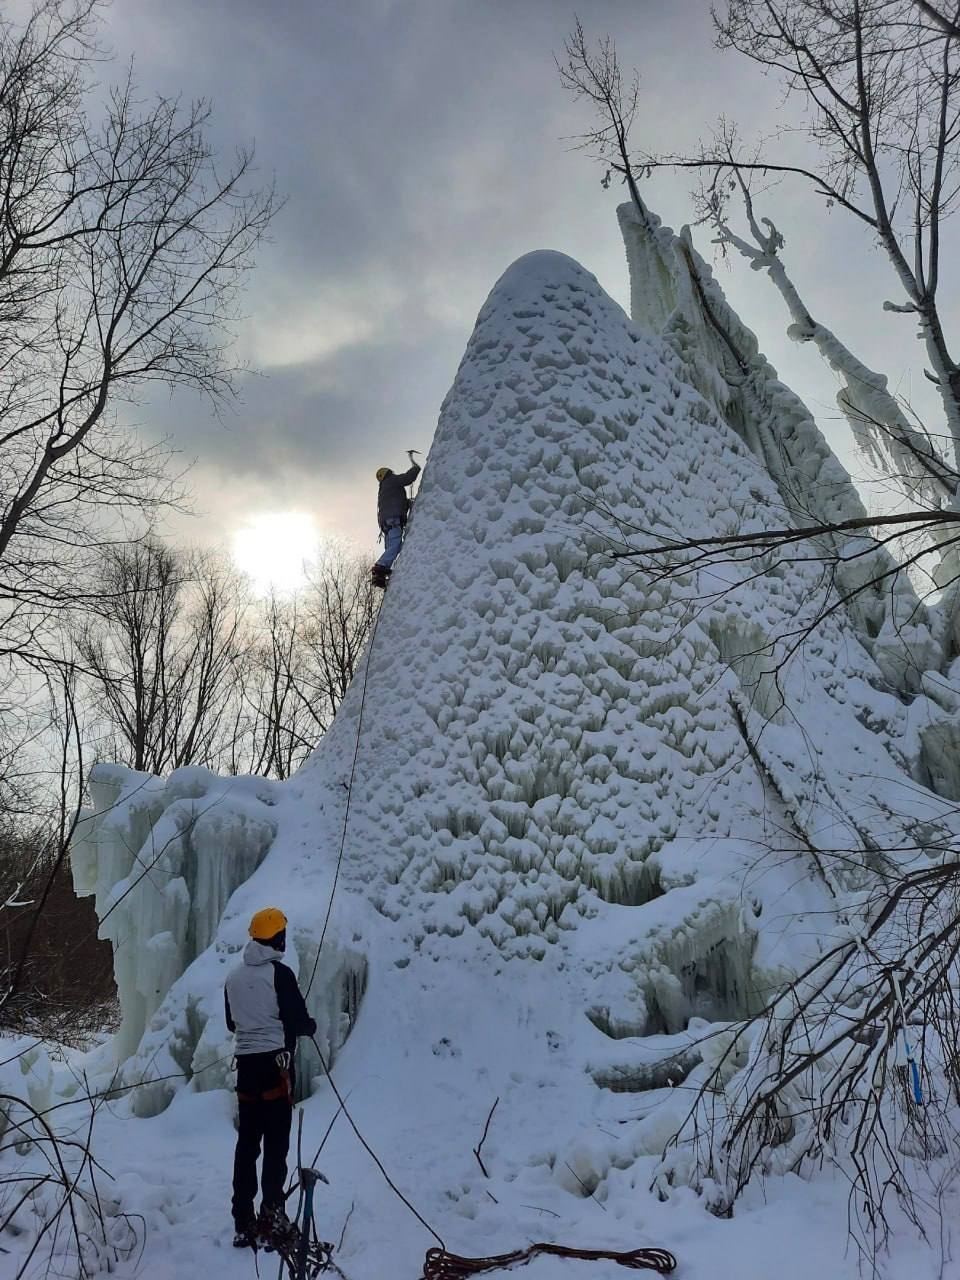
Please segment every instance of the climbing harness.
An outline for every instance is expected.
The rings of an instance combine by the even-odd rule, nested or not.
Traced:
[[[285,1050],[276,1054],[275,1061],[279,1076],[279,1084],[256,1093],[237,1092],[238,1101],[242,1103],[253,1103],[258,1101],[269,1102],[283,1099],[293,1104],[293,1098],[291,1074],[292,1054]],[[237,1066],[235,1057],[233,1066]]]
[[[654,1271],[662,1275],[668,1275],[676,1269],[676,1259],[669,1251],[658,1248],[644,1248],[623,1252],[578,1248],[546,1243],[535,1243],[527,1248],[500,1255],[472,1258],[455,1255],[441,1249],[429,1249],[426,1255],[421,1280],[459,1280],[488,1271],[512,1267],[530,1261],[537,1253],[588,1260],[611,1260],[630,1269]]]

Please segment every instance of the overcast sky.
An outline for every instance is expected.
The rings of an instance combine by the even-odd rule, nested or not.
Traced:
[[[193,398],[160,399],[144,407],[140,419],[151,433],[166,432],[195,466],[190,477],[197,517],[172,526],[180,537],[226,543],[237,526],[259,513],[292,510],[312,513],[321,531],[375,549],[375,467],[405,465],[405,448],[426,450],[478,310],[500,274],[516,257],[536,248],[557,248],[581,261],[624,306],[629,283],[614,210],[623,191],[600,189],[600,170],[563,140],[589,126],[589,116],[560,87],[553,59],[573,22],[574,8],[556,0],[163,0],[116,0],[108,16],[108,37],[122,59],[134,57],[141,89],[212,98],[218,145],[254,141],[264,177],[274,177],[287,200],[248,287],[239,348],[261,374],[245,381],[241,405],[222,423]],[[736,55],[714,50],[707,0],[581,0],[577,10],[589,34],[614,36],[623,66],[641,70],[643,99],[634,142],[651,148],[691,146],[722,113],[767,130],[777,121],[778,88]],[[905,318],[880,315],[876,299],[896,295],[882,261],[850,219],[823,212],[811,195],[780,189],[770,205],[787,239],[786,258],[816,312],[907,393],[918,387],[922,353]],[[717,267],[721,282],[784,379],[806,398],[848,465],[857,466],[831,400],[836,386],[813,352],[785,340],[783,308],[772,286],[738,264]],[[686,179],[666,177],[644,191],[654,211],[677,229],[692,216]]]

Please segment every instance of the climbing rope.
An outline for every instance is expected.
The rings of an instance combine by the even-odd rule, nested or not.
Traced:
[[[507,1254],[470,1258],[448,1252],[442,1238],[392,1180],[382,1162],[355,1122],[333,1078],[325,1058],[315,1037],[311,1038],[326,1078],[346,1119],[358,1140],[373,1160],[390,1189],[440,1246],[427,1250],[421,1280],[457,1280],[484,1272],[525,1263],[538,1253],[589,1260],[612,1260],[631,1269],[656,1271],[666,1276],[676,1268],[676,1260],[667,1250],[653,1248],[643,1248],[627,1252],[579,1249],[541,1242]],[[360,746],[368,678],[380,617],[379,610],[374,623],[364,668],[355,745],[351,766],[338,855],[326,912],[315,959],[305,994],[309,995],[315,978],[332,910],[345,850],[353,788]],[[281,1258],[288,1266],[292,1280],[311,1280],[323,1271],[332,1270],[343,1277],[332,1258],[333,1245],[318,1239],[312,1216],[306,1215],[297,1257],[281,1250]],[[301,1168],[301,1184],[307,1170]]]
[[[611,1260],[630,1269],[654,1271],[666,1276],[676,1269],[676,1258],[666,1250],[658,1248],[644,1248],[623,1252],[578,1248],[546,1243],[535,1243],[527,1248],[504,1254],[473,1258],[456,1255],[441,1249],[431,1248],[426,1255],[421,1280],[459,1280],[488,1271],[506,1268],[528,1262],[538,1253],[587,1260]]]
[[[310,978],[304,993],[308,996],[315,979],[332,910],[345,850],[353,788],[361,740],[368,679],[380,617],[379,610],[372,631],[364,668],[357,727],[357,732],[349,779],[346,784],[347,796],[336,865],[322,930]],[[445,1251],[444,1241],[403,1194],[390,1177],[382,1162],[355,1122],[333,1078],[316,1038],[311,1039],[328,1082],[343,1113],[357,1138],[373,1160],[389,1187]],[[319,1241],[311,1251],[314,1262],[336,1270],[329,1253],[329,1247]]]
[[[340,873],[344,856],[346,839],[352,799],[352,793],[360,746],[368,678],[380,617],[379,609],[373,627],[364,666],[356,739],[348,783],[346,785],[347,794],[339,848],[332,884],[319,942],[309,981],[305,991],[305,997],[309,994],[316,976],[323,945],[331,916]]]
[[[339,850],[331,889],[316,955],[305,994],[308,996],[314,982],[325,937],[330,920],[344,854],[352,797],[352,792],[360,746],[368,679],[381,613],[379,608],[374,621],[364,667],[356,739],[349,780],[346,786],[347,794]],[[417,450],[407,450],[413,464],[413,454],[421,452]]]
[[[444,1241],[438,1233],[424,1218],[391,1179],[379,1157],[361,1133],[348,1108],[334,1080],[321,1050],[315,1038],[311,1037],[327,1079],[342,1111],[358,1140],[371,1157],[390,1188],[440,1245],[442,1252],[446,1252]]]
[[[539,1243],[505,1254],[480,1257],[466,1257],[449,1252],[442,1238],[392,1180],[381,1160],[358,1128],[331,1074],[323,1054],[316,1040],[312,1038],[323,1070],[340,1107],[355,1135],[373,1160],[391,1190],[438,1243],[439,1247],[427,1250],[421,1280],[458,1280],[487,1271],[509,1267],[527,1262],[538,1252],[587,1260],[611,1260],[630,1269],[655,1271],[663,1275],[669,1275],[676,1267],[676,1258],[666,1250],[658,1248],[642,1248],[625,1252],[583,1249],[547,1243]]]

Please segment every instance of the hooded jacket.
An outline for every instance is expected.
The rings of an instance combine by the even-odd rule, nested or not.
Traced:
[[[317,1024],[309,1014],[293,973],[281,960],[276,949],[251,938],[244,949],[242,962],[228,975],[224,993],[227,1028],[236,1035],[236,1056],[293,1049],[298,1035],[314,1035]]]
[[[385,532],[389,521],[399,521],[401,526],[405,524],[410,507],[410,503],[405,491],[406,487],[412,484],[421,471],[421,467],[415,462],[407,471],[399,475],[389,470],[380,482],[378,494],[378,521],[380,529]]]

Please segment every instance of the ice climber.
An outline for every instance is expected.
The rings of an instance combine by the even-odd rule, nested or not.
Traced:
[[[407,471],[398,475],[387,467],[377,468],[376,475],[379,485],[377,514],[379,527],[385,541],[385,551],[371,569],[371,580],[376,587],[385,588],[395,560],[400,551],[411,504],[405,489],[414,482],[422,469],[413,458],[414,450],[408,450],[411,466]]]
[[[243,951],[242,962],[229,975],[224,989],[227,1028],[235,1034],[238,1108],[238,1133],[234,1160],[232,1209],[236,1232],[233,1243],[238,1248],[289,1240],[296,1231],[284,1212],[284,1191],[294,1095],[293,1053],[298,1036],[314,1035],[317,1026],[307,1009],[293,972],[281,960],[286,944],[287,917],[276,907],[267,907],[253,915],[249,927],[250,940]],[[262,1142],[263,1152],[260,1216],[255,1217],[254,1202],[257,1190],[257,1164]]]

